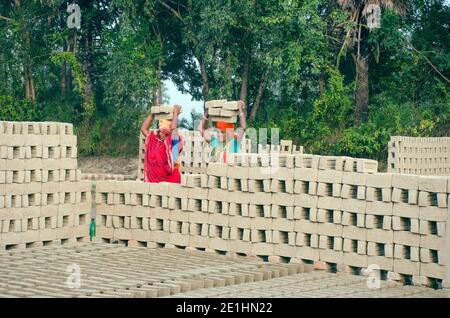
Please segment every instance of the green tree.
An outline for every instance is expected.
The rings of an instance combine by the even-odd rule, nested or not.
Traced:
[[[369,65],[370,49],[367,40],[369,36],[370,30],[365,22],[368,15],[368,9],[370,5],[377,5],[381,8],[395,9],[401,14],[406,13],[408,0],[378,0],[374,1],[366,0],[337,0],[337,2],[348,14],[348,18],[343,44],[338,57],[338,66],[339,64],[339,59],[347,50],[351,50],[352,55],[355,67],[355,114],[354,118],[356,123],[367,120],[367,111],[369,103]]]

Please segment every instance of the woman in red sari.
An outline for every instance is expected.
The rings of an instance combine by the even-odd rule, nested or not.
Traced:
[[[181,137],[177,134],[178,120],[178,116],[182,106],[174,105],[173,120],[167,120],[163,119],[159,120],[157,131],[148,130],[154,118],[154,114],[150,114],[141,126],[141,132],[146,136],[144,164],[144,181],[147,182],[157,183],[162,182],[181,183],[181,177],[179,167],[177,163],[182,147]]]

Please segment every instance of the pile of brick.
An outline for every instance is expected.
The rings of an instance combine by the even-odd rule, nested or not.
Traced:
[[[155,105],[151,107],[151,114],[153,114],[155,120],[164,119],[173,119],[173,111],[174,107],[169,105]],[[182,112],[180,109],[180,113]]]
[[[0,252],[0,298],[22,297],[39,298],[104,298],[142,298],[165,297],[202,289],[230,287],[236,285],[269,282],[274,279],[295,276],[312,272],[312,266],[300,264],[272,264],[253,259],[243,258],[231,259],[223,256],[188,250],[170,249],[165,250],[125,247],[115,244],[100,244],[90,242],[77,244],[74,246],[54,246],[43,249],[34,249],[27,253],[15,251]],[[78,287],[75,277],[69,279],[69,272],[74,272],[80,270],[80,279]]]
[[[155,249],[89,242],[68,246],[53,246],[42,249],[34,249],[28,252],[13,250],[0,253],[0,298],[22,297],[30,298],[143,298],[164,297],[187,298],[238,298],[243,296],[247,298],[272,298],[276,297],[289,298],[333,297],[360,298],[386,297],[391,298],[401,297],[448,298],[449,290],[436,290],[420,286],[408,286],[390,281],[380,281],[378,288],[368,288],[368,278],[344,273],[335,274],[322,271],[313,271],[313,264],[277,264],[244,257],[231,258],[189,249]],[[69,272],[75,273],[79,268],[81,281],[77,282],[75,274],[69,279]],[[244,302],[241,308],[245,311],[247,306]]]
[[[144,166],[145,150],[145,146],[146,138],[141,132],[139,135],[139,140],[138,159],[138,164],[137,179],[142,181],[143,179],[144,181]]]
[[[91,190],[89,181],[81,181],[81,174],[77,167],[77,139],[73,132],[72,124],[67,124],[47,122],[2,122],[0,124],[0,249],[9,249],[70,242],[81,240],[89,235]]]
[[[304,152],[303,146],[294,145],[292,140],[280,140],[280,144],[278,145],[274,145],[268,144],[264,145],[258,144],[258,149],[257,153],[262,154],[278,153],[283,154],[303,154]]]
[[[209,119],[214,122],[220,121],[228,123],[237,123],[237,117],[239,113],[238,101],[228,101],[225,99],[221,100],[213,100],[205,102],[205,107],[208,111]]]
[[[180,135],[182,136],[183,144],[183,149],[181,155],[181,171],[184,173],[203,173],[206,171],[207,165],[211,157],[209,156],[211,149],[210,145],[204,140],[199,131],[180,130]]]
[[[112,180],[119,181],[132,180],[136,180],[136,176],[132,175],[109,174],[88,173],[82,173],[81,175],[81,179],[84,180],[89,180],[93,181],[98,180]]]
[[[388,145],[388,164],[387,171],[400,173],[422,175],[450,175],[450,137],[412,137],[392,136]]]
[[[234,285],[230,286],[199,289],[184,293],[175,294],[170,298],[239,298],[243,295],[247,298],[400,298],[448,298],[449,294],[448,290],[436,290],[420,286],[408,286],[390,281],[380,281],[379,288],[368,288],[368,281],[367,277],[341,273],[337,274],[320,271],[311,271],[311,272],[271,279],[271,280]]]
[[[384,276],[394,280],[412,280],[416,285],[449,284],[446,268],[448,261],[444,253],[449,244],[445,230],[449,214],[448,199],[450,191],[449,179],[444,177],[412,176],[377,172],[377,161],[344,157],[305,155],[239,154],[231,157],[229,164],[209,163],[206,174],[184,175],[182,184],[146,184],[139,182],[98,182],[97,211],[100,237],[108,241],[131,241],[146,245],[190,247],[222,253],[233,253],[256,256],[273,261],[315,262],[317,266],[331,269],[342,268],[356,273],[375,266]]]

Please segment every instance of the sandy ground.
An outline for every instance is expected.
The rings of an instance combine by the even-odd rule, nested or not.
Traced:
[[[128,157],[79,157],[78,160],[78,166],[80,170],[84,173],[107,174],[117,174],[130,175],[137,176],[138,162],[138,158],[136,157],[126,158]]]

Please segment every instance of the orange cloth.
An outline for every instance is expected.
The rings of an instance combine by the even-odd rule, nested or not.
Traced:
[[[236,126],[232,123],[228,123],[220,121],[219,120],[216,124],[216,127],[217,129],[223,131],[221,132],[226,132],[227,129],[234,129],[235,127]]]

